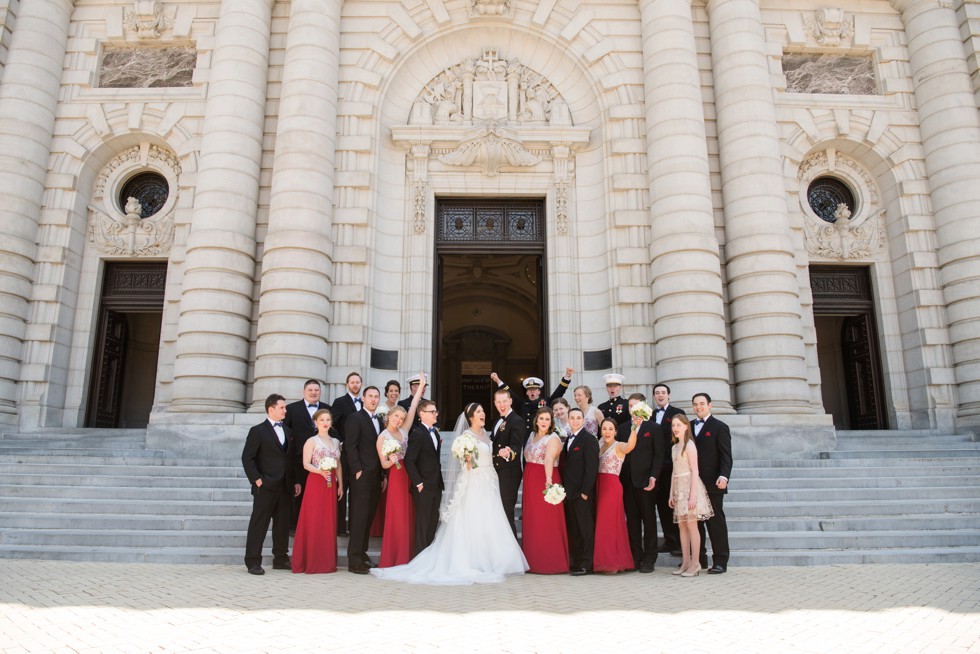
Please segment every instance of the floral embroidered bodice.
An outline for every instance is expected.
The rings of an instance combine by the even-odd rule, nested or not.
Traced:
[[[617,444],[615,443],[600,455],[598,473],[612,474],[618,476],[622,468],[623,462],[616,454]],[[600,441],[600,447],[603,445]]]
[[[524,450],[525,460],[530,463],[534,463],[543,465],[545,461],[548,443],[552,438],[561,440],[557,434],[550,434],[546,437],[542,438],[535,444],[533,436],[529,438]]]
[[[325,457],[331,457],[335,459],[339,462],[340,458],[340,448],[334,445],[333,438],[329,444],[324,442],[319,436],[314,436],[316,443],[311,459],[311,465],[318,468],[320,463]]]

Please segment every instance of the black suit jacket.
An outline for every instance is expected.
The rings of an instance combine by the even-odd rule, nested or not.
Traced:
[[[342,442],[346,442],[346,424],[347,418],[358,411],[353,401],[348,393],[345,393],[334,400],[331,408],[333,420],[333,427],[338,433],[337,438]]]
[[[524,420],[513,407],[498,429],[491,435],[492,445],[493,464],[496,470],[521,470],[523,455],[523,448],[527,439],[527,433]],[[515,454],[513,460],[507,461],[498,456],[499,451],[508,446]]]
[[[267,419],[249,429],[242,453],[242,464],[251,485],[252,494],[256,492],[255,482],[261,478],[263,486],[270,490],[286,487],[290,490],[294,483],[295,463],[293,436],[289,427],[283,427],[287,447],[282,447],[271,423]]]
[[[366,410],[362,409],[348,417],[345,427],[346,433],[346,439],[344,445],[351,475],[355,475],[359,472],[381,475],[381,466],[377,450],[377,441],[379,432],[375,427],[370,415]]]
[[[595,485],[598,472],[599,456],[599,445],[595,436],[583,428],[574,439],[570,447],[563,447],[560,465],[562,483],[565,488],[567,498],[580,498],[581,493],[587,495],[590,501],[595,499]]]
[[[650,477],[656,478],[658,484],[662,483],[665,458],[669,459],[669,449],[662,428],[652,419],[640,423],[637,432],[636,444],[633,450],[627,454],[623,464],[623,470],[621,477],[630,479],[631,483],[638,488],[643,488],[648,485]],[[617,435],[617,441],[628,442],[632,422],[618,426]]]
[[[699,474],[706,488],[709,495],[727,494],[727,488],[723,490],[717,488],[716,483],[718,478],[722,476],[729,480],[732,469],[731,435],[728,425],[711,415],[703,425],[699,435],[695,436],[695,443],[698,454],[698,462]]]
[[[518,394],[507,384],[502,381],[497,390],[508,390],[512,398],[512,410],[521,416],[525,425],[525,435],[534,431],[533,420],[539,408],[550,407],[553,401],[564,395],[570,384],[570,379],[563,377],[552,393],[548,398],[541,397],[535,401],[529,400],[525,394]]]
[[[308,440],[318,432],[307,408],[306,400],[301,400],[287,405],[284,425],[292,431],[294,440],[294,453],[297,477],[301,483],[305,483],[308,473],[302,465],[303,448]],[[332,410],[330,405],[320,401],[316,410],[325,409]]]
[[[440,449],[434,445],[427,427],[420,423],[411,427],[404,461],[406,471],[413,485],[413,493],[420,482],[429,490],[437,488],[443,491],[444,485],[441,466]],[[437,432],[437,438],[441,447],[441,439]]]
[[[672,473],[673,467],[671,455],[672,441],[672,429],[671,424],[672,418],[676,415],[686,415],[683,410],[668,403],[663,417],[660,423],[665,439],[665,454],[663,468],[661,473],[664,479],[669,482]],[[654,411],[658,408],[654,405]]]

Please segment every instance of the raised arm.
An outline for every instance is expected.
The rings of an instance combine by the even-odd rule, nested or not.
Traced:
[[[616,452],[618,457],[622,459],[635,448],[637,441],[637,436],[641,421],[640,418],[634,416],[631,421],[629,437],[626,442],[616,442]]]
[[[565,375],[559,383],[551,395],[548,401],[549,407],[558,397],[563,397],[570,385],[573,372],[573,368],[567,367],[565,371]]]
[[[413,426],[418,405],[423,395],[427,382],[427,376],[424,372],[420,372],[420,381],[414,394],[406,418],[404,428],[409,429]]]

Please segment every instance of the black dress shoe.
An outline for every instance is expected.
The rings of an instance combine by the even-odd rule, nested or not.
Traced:
[[[589,570],[582,568],[578,568],[570,571],[570,576],[584,576],[589,574]]]
[[[376,568],[379,566],[374,562],[369,560],[365,563],[365,567],[369,569]]]
[[[711,575],[718,574],[723,574],[726,572],[726,568],[716,564],[707,570],[707,574]]]
[[[257,565],[248,568],[247,570],[249,574],[256,575],[265,575],[265,570],[261,566]]]
[[[642,563],[638,568],[639,573],[652,573],[655,569],[655,565],[651,563]]]
[[[365,575],[369,574],[369,569],[365,566],[353,566],[348,569],[350,573],[361,575]]]
[[[274,570],[291,570],[291,559],[284,559],[286,560],[274,561],[272,566]]]

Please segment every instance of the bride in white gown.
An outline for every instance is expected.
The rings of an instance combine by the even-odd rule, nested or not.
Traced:
[[[458,585],[501,582],[508,575],[525,573],[529,566],[512,532],[501,503],[497,475],[493,466],[489,435],[484,429],[485,411],[478,403],[470,403],[457,422],[455,434],[466,433],[476,441],[478,454],[475,467],[461,465],[455,458],[451,459],[439,526],[434,541],[407,564],[395,567],[370,569],[371,574],[382,579],[429,585]]]

